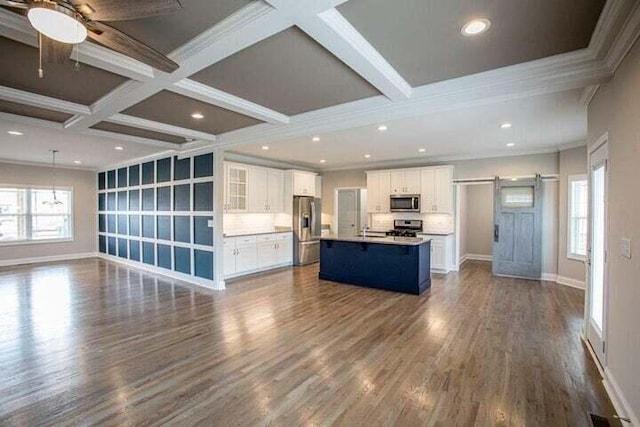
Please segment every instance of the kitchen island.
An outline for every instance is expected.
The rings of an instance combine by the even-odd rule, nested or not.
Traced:
[[[399,292],[419,295],[431,286],[430,265],[431,243],[429,239],[400,237],[365,237],[330,235],[321,238],[320,253],[320,266],[319,279]]]

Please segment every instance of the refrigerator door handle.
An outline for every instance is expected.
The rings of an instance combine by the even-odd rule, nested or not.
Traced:
[[[310,203],[311,210],[310,215],[311,215],[310,234],[313,237],[318,237],[314,235],[316,228],[316,216],[315,205],[315,201],[312,200]]]

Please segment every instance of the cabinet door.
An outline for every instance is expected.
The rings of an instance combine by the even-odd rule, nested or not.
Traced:
[[[375,213],[379,212],[380,208],[380,196],[379,192],[380,186],[380,173],[367,173],[367,213]]]
[[[390,179],[391,174],[388,172],[379,172],[379,190],[378,194],[379,198],[380,213],[390,213],[390,193],[391,195],[390,186]]]
[[[305,196],[315,196],[315,174],[304,172],[294,171],[293,175],[294,187],[294,195]]]
[[[447,167],[445,168],[437,168],[435,171],[435,182],[434,186],[435,190],[435,211],[441,213],[453,213],[453,180],[451,168]]]
[[[267,210],[270,212],[284,212],[284,173],[276,170],[269,170],[267,174]]]
[[[395,171],[390,173],[390,194],[400,194],[404,193],[404,173],[401,171]]]
[[[442,240],[438,239],[433,239],[431,242],[431,269],[443,270],[447,270],[446,261],[446,246]]]
[[[421,212],[426,213],[434,212],[436,207],[435,196],[435,168],[429,168],[421,170]]]
[[[268,197],[268,173],[266,169],[258,168],[251,168],[249,171],[249,182],[248,205],[248,212],[266,212],[268,203],[267,199]]]
[[[236,249],[234,240],[225,239],[223,255],[224,255],[224,277],[232,275],[236,273]]]
[[[259,268],[264,268],[272,266],[278,264],[276,245],[275,240],[271,240],[267,241],[261,242],[257,244],[257,264]]]
[[[246,212],[248,208],[248,168],[232,165],[227,165],[226,168],[226,210],[232,212]]]
[[[420,194],[421,182],[421,176],[419,170],[411,170],[405,172],[403,181],[404,187],[404,192],[407,194]]]
[[[248,271],[255,270],[258,264],[257,255],[257,245],[255,243],[248,245],[238,245],[236,252],[236,273],[240,273]]]
[[[292,263],[293,257],[293,247],[292,236],[288,234],[288,236],[277,241],[277,264],[288,264]]]

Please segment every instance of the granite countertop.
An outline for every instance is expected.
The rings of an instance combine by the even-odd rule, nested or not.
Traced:
[[[335,235],[321,236],[321,240],[341,241],[352,242],[366,243],[379,244],[385,244],[409,246],[417,246],[430,241],[430,239],[403,237],[395,237],[391,236],[379,237],[374,237],[342,236],[333,234]]]
[[[290,233],[294,230],[291,229],[278,229],[280,230],[265,232],[254,233],[249,233],[227,234],[223,234],[223,237],[234,237],[251,236],[264,235],[269,234]]]

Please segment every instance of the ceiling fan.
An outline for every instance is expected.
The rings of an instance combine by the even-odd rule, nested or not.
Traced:
[[[52,63],[64,63],[69,59],[73,50],[73,45],[83,42],[87,37],[115,51],[140,61],[155,68],[168,73],[175,71],[179,66],[173,61],[151,47],[104,23],[101,21],[117,21],[143,18],[176,12],[182,8],[180,0],[0,0],[0,6],[19,9],[25,13],[30,23],[40,34],[41,61]]]

